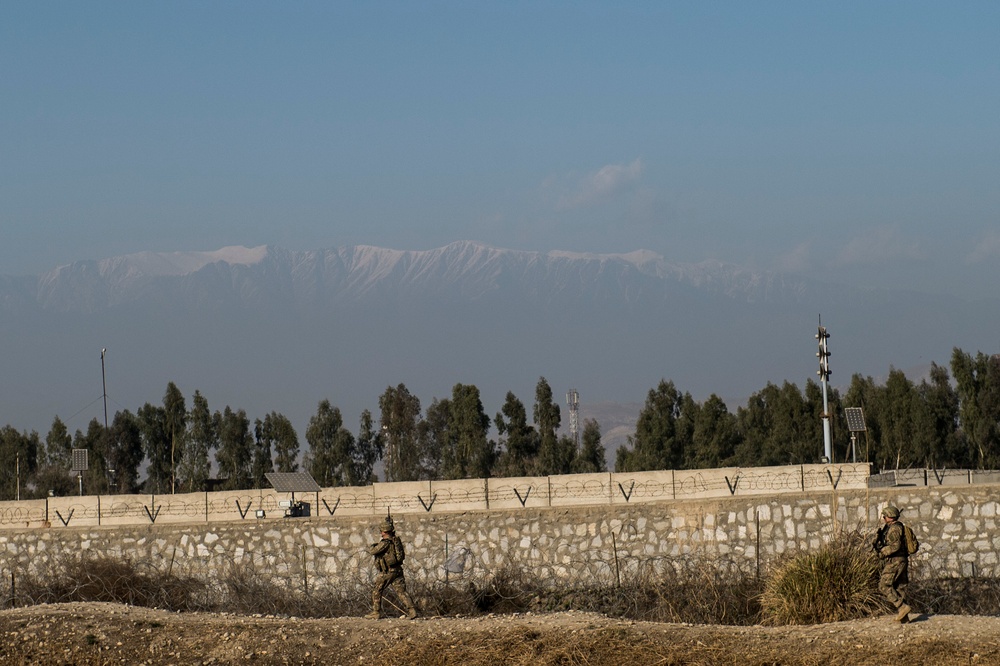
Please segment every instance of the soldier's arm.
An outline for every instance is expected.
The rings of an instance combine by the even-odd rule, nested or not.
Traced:
[[[898,523],[894,523],[886,530],[884,546],[879,550],[881,557],[889,557],[899,552],[902,546],[902,526]]]
[[[368,547],[369,553],[376,557],[379,557],[385,554],[385,553],[392,544],[391,540],[382,539],[377,543],[373,544]]]

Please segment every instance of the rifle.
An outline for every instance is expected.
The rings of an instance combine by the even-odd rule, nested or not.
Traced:
[[[881,555],[880,551],[885,545],[885,538],[888,526],[884,525],[878,529],[878,530],[872,544],[872,550],[877,554]]]

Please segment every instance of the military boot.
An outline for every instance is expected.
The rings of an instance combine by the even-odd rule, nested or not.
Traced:
[[[382,617],[379,611],[374,611],[370,613],[365,615],[364,618],[367,619],[378,620]]]
[[[908,623],[909,619],[909,614],[912,610],[910,606],[904,603],[899,607],[896,620],[902,624]]]

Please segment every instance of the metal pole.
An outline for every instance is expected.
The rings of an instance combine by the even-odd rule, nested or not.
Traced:
[[[823,407],[824,448],[825,455],[827,462],[833,462],[832,451],[832,444],[831,421],[828,403],[828,382],[825,376],[822,383]]]
[[[108,425],[107,402],[105,371],[105,360],[106,348],[102,348],[101,353],[102,375],[103,400],[104,404],[104,423],[107,431]]]

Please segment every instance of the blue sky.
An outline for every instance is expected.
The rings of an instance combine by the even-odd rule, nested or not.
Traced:
[[[140,251],[211,250],[224,246],[271,244],[297,250],[364,244],[423,250],[466,238],[517,249],[619,252],[648,248],[680,263],[712,260],[813,275],[825,280],[976,296],[993,295],[1000,263],[1000,3],[655,2],[87,3],[5,2],[0,14],[0,275],[37,274],[63,263]]]

